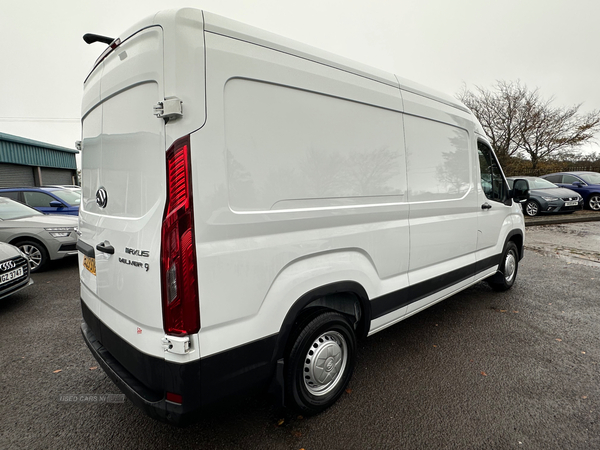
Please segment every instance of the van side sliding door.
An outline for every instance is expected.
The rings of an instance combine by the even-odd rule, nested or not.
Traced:
[[[408,313],[416,311],[467,285],[472,281],[475,268],[475,251],[477,236],[477,197],[472,170],[471,133],[466,115],[461,111],[417,94],[402,91],[406,113],[404,118],[406,143],[410,238],[410,255],[409,276],[411,304],[408,309]]]

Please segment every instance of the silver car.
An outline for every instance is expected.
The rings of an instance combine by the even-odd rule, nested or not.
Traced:
[[[1,299],[20,290],[33,283],[30,277],[30,268],[28,262],[28,258],[17,248],[8,244],[0,242],[0,299]]]
[[[44,214],[23,204],[7,198],[0,198],[0,242],[10,243],[30,258],[31,272],[35,272],[44,267],[49,260],[56,260],[72,255],[77,255],[76,245],[77,241],[77,236],[75,232],[78,222],[78,217],[74,216]]]

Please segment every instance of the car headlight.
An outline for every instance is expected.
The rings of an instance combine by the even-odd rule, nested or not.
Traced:
[[[74,229],[74,227],[54,227],[50,228],[43,228],[47,231],[48,231],[51,236],[55,238],[64,237],[68,237]]]
[[[557,197],[550,197],[542,196],[543,199],[547,201],[556,201],[560,199]]]

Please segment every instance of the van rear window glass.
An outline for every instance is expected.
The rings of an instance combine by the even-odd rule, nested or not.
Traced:
[[[349,205],[393,201],[405,201],[404,194],[406,184],[401,113],[329,96],[271,84],[238,79],[228,81],[225,90],[225,129],[228,163],[229,200],[232,209],[251,211],[312,207],[324,207],[339,204]]]

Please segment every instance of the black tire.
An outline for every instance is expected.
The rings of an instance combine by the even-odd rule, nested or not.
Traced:
[[[504,252],[503,251],[501,262],[499,266],[498,273],[487,279],[487,281],[491,288],[497,291],[506,291],[512,287],[517,277],[519,261],[519,253],[516,245],[513,241],[509,241],[506,245]]]
[[[524,214],[530,217],[532,217],[537,216],[540,212],[540,206],[538,202],[534,200],[527,200],[523,205],[523,210]]]
[[[305,415],[313,415],[321,412],[335,403],[345,390],[352,375],[355,363],[356,345],[356,338],[352,326],[345,316],[337,312],[327,311],[308,318],[297,327],[292,338],[292,344],[285,365],[285,390],[287,406],[297,410]]]
[[[592,193],[594,194],[591,194],[589,198],[588,197],[587,206],[588,208],[594,211],[600,211],[600,194],[596,193]]]
[[[12,244],[19,248],[25,255],[29,257],[30,263],[30,268],[31,274],[40,271],[46,264],[49,258],[48,253],[45,247],[41,244],[35,241],[30,241],[26,240],[24,241],[20,241]]]

